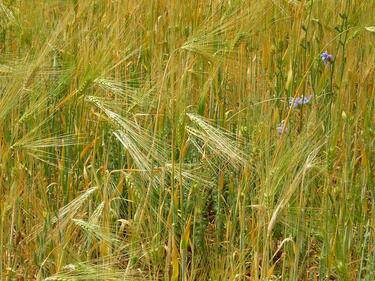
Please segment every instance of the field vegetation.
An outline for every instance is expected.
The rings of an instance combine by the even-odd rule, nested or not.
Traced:
[[[0,280],[214,280],[375,280],[375,1],[349,0],[230,0],[148,1],[142,0],[1,0],[0,5]]]

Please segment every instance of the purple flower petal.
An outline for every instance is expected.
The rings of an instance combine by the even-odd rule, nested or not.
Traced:
[[[288,132],[288,128],[285,126],[285,122],[283,119],[281,122],[276,129],[277,129],[278,136],[279,135],[280,135],[284,133]]]
[[[333,63],[334,59],[334,57],[331,53],[330,55],[327,51],[324,51],[320,56],[323,62],[323,63],[327,65],[328,64]]]
[[[294,97],[290,97],[289,102],[289,106],[293,108],[296,108],[302,105],[308,104],[311,100],[313,96],[314,95],[309,95],[311,96],[305,96],[293,98]]]

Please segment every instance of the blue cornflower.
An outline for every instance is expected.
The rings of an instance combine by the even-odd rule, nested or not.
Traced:
[[[334,57],[331,53],[330,55],[327,51],[324,51],[320,56],[322,60],[325,65],[333,63],[334,59]]]
[[[286,133],[288,130],[287,126],[286,128],[285,120],[282,120],[281,122],[276,129],[278,134],[281,135],[282,133]]]
[[[303,105],[308,104],[311,100],[313,96],[314,95],[309,95],[311,96],[295,97],[297,98],[290,97],[289,102],[289,106],[295,108],[296,108]]]

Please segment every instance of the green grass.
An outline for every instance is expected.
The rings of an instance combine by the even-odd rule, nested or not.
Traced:
[[[320,280],[375,280],[375,1],[329,0],[187,1],[27,0],[2,0],[0,8],[0,280]],[[312,96],[310,103],[297,108],[288,107],[290,97]],[[325,50],[334,55],[334,63],[325,65],[319,55]],[[279,135],[277,129],[283,120],[285,127]]]

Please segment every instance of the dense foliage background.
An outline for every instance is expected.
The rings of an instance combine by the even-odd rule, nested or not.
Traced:
[[[0,7],[0,280],[375,280],[375,179],[375,1],[345,0],[268,0],[246,1],[195,0],[187,1],[103,0],[2,0]]]

